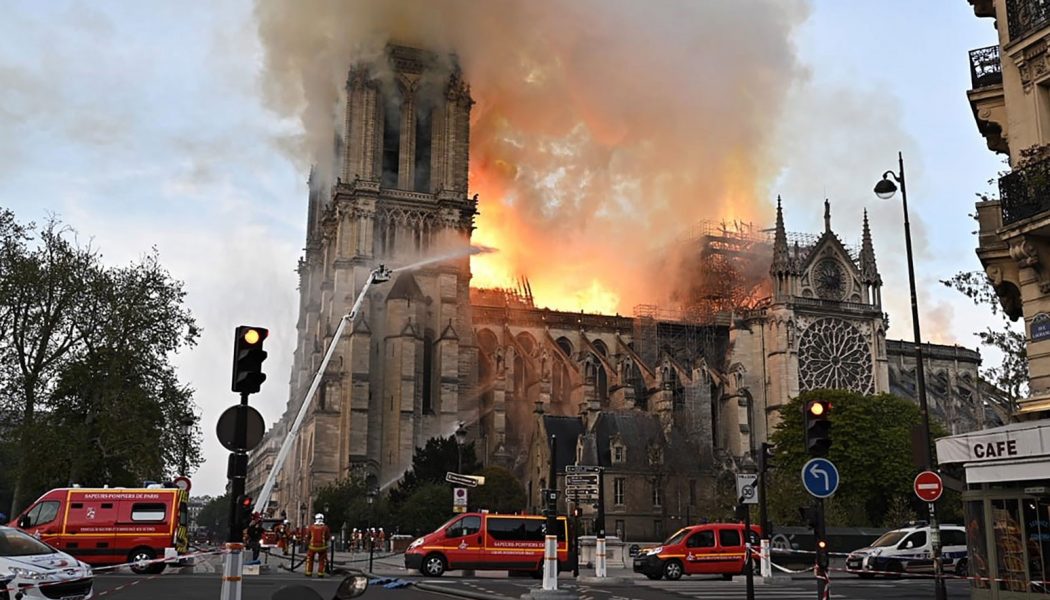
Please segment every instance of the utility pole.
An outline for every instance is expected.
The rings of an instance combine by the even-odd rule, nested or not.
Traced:
[[[598,466],[598,504],[596,522],[595,573],[596,577],[607,577],[606,544],[605,509],[604,490],[604,468]]]
[[[557,590],[558,563],[557,550],[557,476],[556,461],[557,441],[555,435],[551,435],[549,443],[550,455],[548,485],[546,500],[546,526],[544,560],[543,581],[542,590],[547,591]]]

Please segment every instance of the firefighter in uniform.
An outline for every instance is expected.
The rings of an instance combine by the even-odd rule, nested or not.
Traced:
[[[324,522],[324,515],[320,513],[316,513],[314,524],[310,526],[307,533],[308,549],[306,561],[306,568],[305,575],[308,577],[312,576],[313,566],[315,556],[317,557],[318,563],[318,577],[324,577],[326,572],[328,541],[330,537],[330,529]]]

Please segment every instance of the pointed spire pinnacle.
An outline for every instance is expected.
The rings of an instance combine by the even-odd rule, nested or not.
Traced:
[[[873,247],[867,211],[864,210],[862,233],[862,245],[860,253],[860,262],[861,278],[864,283],[879,286],[883,285],[877,267]]]
[[[778,194],[777,203],[773,250],[773,259],[770,271],[772,276],[790,274],[791,270],[792,262],[790,257],[783,217],[782,204],[781,198]]]
[[[826,233],[831,232],[831,219],[830,206],[830,202],[826,197],[825,201],[824,224]]]

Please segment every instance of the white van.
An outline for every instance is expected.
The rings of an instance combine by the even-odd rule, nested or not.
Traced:
[[[933,557],[929,526],[923,522],[887,532],[874,541],[870,546],[853,551],[847,557],[846,570],[863,578],[869,578],[879,574],[897,578],[904,573],[933,572]],[[943,572],[966,576],[968,567],[965,529],[958,525],[940,525]]]

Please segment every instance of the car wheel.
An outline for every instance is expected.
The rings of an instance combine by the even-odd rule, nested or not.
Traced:
[[[666,579],[674,581],[675,580],[679,580],[683,574],[683,570],[682,563],[675,559],[671,559],[664,564],[663,571],[663,575]]]
[[[956,563],[954,570],[954,575],[961,577],[966,577],[969,575],[968,568],[968,563],[966,558],[960,558]]]
[[[443,575],[447,569],[447,561],[439,554],[430,554],[424,558],[421,569],[421,573],[426,576],[433,577],[439,577]]]
[[[158,574],[162,572],[165,567],[164,563],[139,564],[146,561],[150,561],[156,558],[156,553],[150,548],[144,547],[140,547],[131,551],[128,556],[128,562],[131,563],[130,567],[133,572],[137,574]]]

